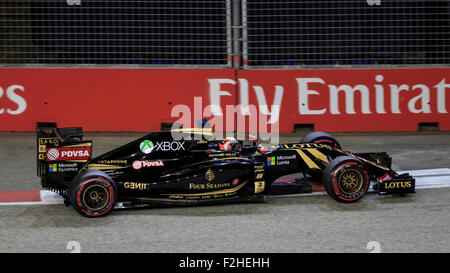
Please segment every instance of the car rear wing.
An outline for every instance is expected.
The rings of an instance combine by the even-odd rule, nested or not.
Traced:
[[[36,125],[36,140],[37,162],[37,175],[41,177],[46,175],[48,172],[48,163],[55,163],[63,161],[76,162],[85,162],[91,157],[92,151],[92,141],[83,141],[83,131],[81,127],[59,128],[57,127],[57,123],[53,122],[38,122]]]

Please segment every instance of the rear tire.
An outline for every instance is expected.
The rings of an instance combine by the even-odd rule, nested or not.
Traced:
[[[300,140],[302,141],[300,142],[315,143],[326,144],[331,146],[334,148],[342,149],[340,144],[334,137],[329,134],[325,132],[316,131],[308,134]]]
[[[365,165],[358,159],[348,156],[341,156],[332,160],[325,169],[323,175],[323,184],[329,196],[340,202],[348,203],[355,202],[362,198],[367,193],[370,183],[369,173]]]
[[[89,171],[78,176],[71,183],[68,194],[69,200],[74,209],[83,216],[88,217],[98,217],[103,216],[110,212],[114,206],[116,199],[116,189],[112,180],[106,175],[98,171]]]

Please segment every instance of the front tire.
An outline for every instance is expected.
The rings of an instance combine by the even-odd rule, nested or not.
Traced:
[[[116,192],[114,184],[111,179],[99,172],[89,172],[89,171],[73,181],[69,191],[69,200],[75,210],[84,217],[98,217],[103,216],[110,212],[114,206],[116,199]]]
[[[315,143],[326,144],[331,146],[334,148],[342,149],[340,144],[334,137],[327,133],[325,132],[317,131],[308,134],[301,139],[300,142]]]
[[[362,198],[367,193],[370,183],[369,173],[365,165],[359,160],[353,157],[347,156],[341,156],[332,160],[325,169],[323,175],[323,184],[329,196],[340,202],[348,203],[355,202]]]

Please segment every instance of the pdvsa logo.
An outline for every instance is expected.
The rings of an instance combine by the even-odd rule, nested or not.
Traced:
[[[77,157],[89,157],[90,154],[88,150],[77,150],[73,151],[62,151],[61,156],[64,157],[70,157],[68,158]]]
[[[19,91],[24,92],[25,90],[24,86],[18,85],[12,85],[7,88],[6,89],[6,95],[7,101],[11,102],[16,104],[17,106],[14,108],[9,105],[12,104],[4,101],[3,97],[5,93],[4,89],[0,86],[0,114],[4,114],[5,112],[8,114],[13,115],[17,115],[21,114],[26,110],[27,106],[26,100],[21,96]]]
[[[52,149],[48,149],[47,152],[47,159],[51,161],[57,160],[59,158],[60,154],[58,150],[59,149],[53,148]]]
[[[85,147],[73,147],[51,148],[47,149],[46,156],[46,160],[49,161],[53,161],[74,160],[86,160],[90,158],[91,156],[91,146],[87,146]]]
[[[159,160],[151,161],[139,161],[137,160],[132,163],[132,167],[136,170],[138,170],[144,167],[155,167],[164,166],[164,165],[163,161]]]

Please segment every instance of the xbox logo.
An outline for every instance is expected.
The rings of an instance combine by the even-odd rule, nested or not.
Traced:
[[[140,149],[143,153],[147,154],[151,153],[154,148],[154,146],[152,142],[153,141],[147,140],[145,140],[140,143]]]

